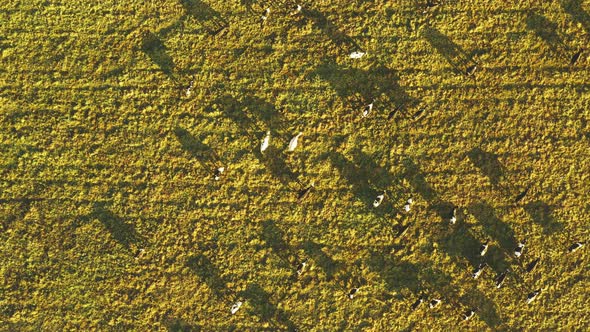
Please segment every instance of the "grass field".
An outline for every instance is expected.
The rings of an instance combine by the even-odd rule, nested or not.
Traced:
[[[0,331],[152,331],[338,331],[458,331],[582,331],[590,329],[588,248],[567,254],[569,244],[589,239],[590,211],[590,49],[572,66],[569,59],[590,41],[590,1],[573,0],[546,1],[452,0],[424,12],[426,1],[304,1],[302,13],[294,15],[279,1],[162,0],[48,1],[3,0],[0,6]],[[410,307],[421,296],[442,298],[442,305],[431,311],[425,303],[413,312]],[[472,269],[484,260],[489,266],[478,280],[471,279]],[[509,268],[506,285],[496,290],[493,279]],[[518,241],[528,240],[520,260],[511,255]],[[295,151],[286,151],[290,139],[301,130],[303,134]],[[526,274],[523,267],[538,256],[542,261],[535,271]],[[479,309],[471,320],[461,323],[461,314],[470,307]],[[452,206],[458,206],[458,222],[450,226],[447,216]],[[304,200],[298,201],[298,192],[314,181],[315,187]],[[270,148],[261,154],[260,144],[267,131],[271,130]],[[388,193],[377,209],[371,203],[383,189]],[[477,248],[489,239],[489,253],[481,259]],[[532,304],[524,303],[529,292],[543,289]],[[361,118],[363,107],[374,99],[374,111]],[[297,264],[307,259],[308,265],[301,277],[296,275]],[[215,167],[226,167],[219,181],[212,179]],[[235,315],[229,309],[236,300],[245,302]],[[269,19],[261,26],[261,11],[270,6]],[[402,208],[409,197],[416,202],[408,214]],[[350,59],[352,51],[367,52],[361,59]],[[346,297],[352,287],[360,287],[353,300]],[[477,64],[476,73],[466,76],[465,68]],[[519,203],[514,197],[530,188]]]

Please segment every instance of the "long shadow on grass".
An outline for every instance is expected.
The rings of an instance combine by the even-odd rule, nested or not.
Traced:
[[[266,246],[272,249],[273,253],[277,255],[283,262],[288,267],[290,261],[296,257],[294,253],[291,248],[285,240],[285,234],[283,230],[277,226],[275,222],[271,220],[267,220],[262,222],[262,237],[266,244]]]
[[[168,318],[164,320],[163,324],[168,332],[197,332],[202,330],[203,329],[199,326],[190,324],[184,320],[180,318]]]
[[[341,31],[322,13],[316,10],[311,9],[307,9],[303,11],[303,15],[308,18],[313,22],[314,26],[320,30],[326,35],[327,35],[334,44],[346,52],[359,51],[361,50],[358,44],[350,37]]]
[[[560,2],[562,7],[567,13],[573,17],[575,21],[582,25],[588,34],[590,34],[590,14],[583,9],[582,5],[583,1],[581,0],[563,0]]]
[[[227,283],[221,277],[220,271],[217,268],[207,257],[200,253],[195,255],[191,256],[187,259],[186,266],[190,268],[201,280],[202,282],[206,283],[214,295],[223,298],[227,298]]]
[[[207,171],[213,171],[217,167],[218,167],[222,164],[221,160],[214,150],[200,140],[196,138],[189,132],[185,129],[177,126],[174,130],[174,134],[184,150],[190,153],[192,157],[196,158]]]
[[[360,105],[366,104],[376,99],[384,100],[386,106],[393,107],[397,106],[402,107],[410,107],[417,104],[417,100],[407,94],[403,87],[399,85],[399,76],[395,71],[385,66],[381,65],[365,70],[354,68],[347,68],[332,62],[327,62],[322,64],[315,69],[314,74],[327,81],[328,81],[339,97],[343,99],[346,103],[351,103],[356,107]]]
[[[557,24],[548,20],[547,18],[543,16],[533,12],[529,12],[526,18],[526,23],[527,29],[533,32],[546,43],[547,43],[552,50],[554,52],[561,56],[565,56],[566,51],[567,49],[562,39],[557,30],[558,30]]]
[[[517,244],[517,240],[514,232],[510,226],[496,215],[492,206],[484,202],[479,202],[468,206],[468,210],[478,221],[482,226],[485,232],[492,238],[497,240],[504,251],[510,252]],[[502,263],[501,266],[507,266],[507,263]],[[499,258],[505,256],[501,255]]]
[[[341,177],[349,183],[352,187],[353,194],[365,204],[369,208],[374,200],[383,188],[375,189],[369,182],[370,177],[373,170],[359,167],[340,153],[336,152],[328,152],[329,159],[333,165],[339,172]],[[373,212],[382,211],[384,209],[372,209]]]
[[[257,284],[249,284],[245,290],[239,295],[243,298],[247,299],[252,309],[252,314],[259,316],[264,321],[273,325],[275,330],[286,330],[291,331],[295,330],[296,326],[290,319],[288,314],[272,303],[270,294]]]
[[[477,289],[473,289],[461,298],[461,302],[468,304],[472,308],[477,308],[477,314],[488,326],[494,330],[502,324],[502,320],[497,311],[496,306],[493,301],[489,299],[486,295]]]
[[[492,153],[484,151],[481,148],[477,147],[467,152],[467,156],[474,165],[481,170],[484,175],[488,177],[492,185],[496,186],[504,179],[505,173],[505,169],[502,163],[499,161],[498,156]]]
[[[338,271],[342,269],[342,263],[336,261],[323,251],[323,245],[314,242],[310,240],[307,240],[301,245],[307,256],[311,257],[315,264],[322,268],[326,276],[327,281],[331,281],[334,277]]]
[[[128,223],[108,209],[104,203],[95,203],[91,214],[87,218],[91,219],[96,218],[101,222],[115,240],[129,250],[132,243],[135,245],[141,244],[144,240],[137,232],[133,224]]]
[[[207,32],[212,35],[216,35],[227,27],[228,25],[227,21],[223,18],[221,14],[206,3],[200,0],[179,0],[185,10],[187,16],[193,17],[200,21]]]
[[[473,60],[460,46],[455,43],[448,37],[433,27],[426,27],[423,32],[423,35],[436,51],[444,57],[447,61],[457,72],[464,73],[468,67],[476,64]]]
[[[165,46],[158,36],[151,32],[146,30],[142,32],[142,51],[147,54],[152,61],[167,75],[172,78],[173,71],[175,67],[172,57],[168,54]]]
[[[563,224],[557,221],[553,215],[551,207],[547,203],[540,201],[536,201],[528,203],[524,206],[525,211],[532,217],[533,221],[539,223],[543,228],[544,234],[551,234],[555,232],[563,229]]]

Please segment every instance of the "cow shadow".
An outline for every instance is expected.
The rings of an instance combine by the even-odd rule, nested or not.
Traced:
[[[120,244],[128,250],[130,250],[132,245],[143,245],[144,240],[135,229],[134,225],[126,222],[107,208],[105,204],[101,202],[98,202],[94,204],[92,213],[85,218],[88,219],[98,219],[109,232],[114,240]]]
[[[476,65],[476,63],[469,54],[466,53],[460,46],[455,43],[448,37],[433,27],[425,27],[422,34],[425,38],[436,51],[446,59],[456,72],[461,73],[466,73],[468,67]]]
[[[383,65],[374,66],[367,70],[348,67],[343,67],[333,62],[325,62],[316,68],[313,74],[318,76],[322,79],[327,81],[341,99],[348,104],[352,104],[354,109],[359,108],[359,116],[361,107],[375,100],[379,100],[385,107],[411,107],[417,105],[418,101],[407,93],[404,88],[399,85],[399,77],[397,72]]]
[[[173,131],[183,150],[189,153],[192,157],[197,159],[202,166],[207,170],[212,170],[218,167],[222,164],[221,158],[217,154],[212,148],[205,144],[199,139],[198,139],[185,129],[177,126]]]
[[[361,50],[360,46],[350,37],[344,33],[336,26],[322,13],[316,10],[312,9],[306,9],[303,11],[303,15],[311,20],[316,28],[320,30],[338,47],[345,50],[346,52],[359,51]]]
[[[501,180],[504,180],[505,172],[505,168],[501,162],[499,161],[498,156],[492,153],[484,151],[481,148],[477,147],[469,151],[467,155],[470,160],[476,167],[480,169],[484,175],[488,177],[492,185],[498,186]]]
[[[160,68],[160,70],[164,73],[173,79],[173,71],[175,67],[174,61],[171,56],[167,53],[167,49],[159,37],[150,31],[146,30],[142,32],[141,40],[142,42],[141,50]]]
[[[590,34],[590,14],[583,9],[582,5],[583,1],[581,0],[562,0],[560,3],[565,12],[566,12],[573,17],[575,21],[582,25],[588,34]]]
[[[533,12],[529,12],[526,18],[526,25],[527,29],[531,31],[538,37],[544,41],[551,49],[554,52],[561,56],[563,56],[566,50],[565,44],[564,43],[558,32],[558,27],[556,23],[550,21],[545,17]]]
[[[536,201],[528,203],[524,206],[525,211],[530,215],[533,220],[541,225],[545,234],[550,234],[554,233],[563,229],[563,224],[557,221],[554,216],[551,207],[546,203],[542,201]]]
[[[204,2],[200,0],[180,0],[180,2],[183,7],[185,11],[185,16],[193,17],[199,21],[200,21],[204,29],[211,35],[216,35],[228,27],[228,23],[222,16],[218,11],[214,10],[211,6]]]
[[[292,331],[296,329],[295,324],[290,319],[288,314],[272,303],[270,294],[257,284],[249,284],[245,290],[240,293],[240,296],[249,302],[252,314],[259,316],[264,321],[273,325],[275,330],[285,330]]]

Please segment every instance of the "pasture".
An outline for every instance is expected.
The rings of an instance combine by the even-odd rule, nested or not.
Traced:
[[[590,329],[588,247],[569,254],[566,249],[576,241],[588,241],[590,226],[590,49],[583,50],[575,64],[569,64],[577,51],[588,47],[590,36],[590,2],[579,0],[540,1],[450,0],[428,10],[422,0],[382,1],[302,0],[303,11],[294,14],[289,1],[243,0],[130,0],[78,1],[3,0],[0,11],[0,330],[29,331],[296,331],[487,331],[581,331]],[[426,301],[413,312],[410,307],[421,296],[443,300],[437,308],[429,309]],[[493,279],[508,269],[506,283],[497,290]],[[470,274],[483,261],[489,265],[475,281]],[[527,239],[522,257],[512,255],[518,242]],[[541,261],[533,272],[525,273],[525,266],[537,257]],[[461,322],[462,312],[477,307],[474,318]],[[542,289],[536,301],[526,305],[527,293]],[[457,222],[452,226],[447,218],[453,206],[457,206]],[[297,147],[288,152],[289,141],[301,131]],[[488,254],[480,258],[478,247],[489,240]],[[239,299],[245,304],[232,316],[229,309]],[[259,148],[268,130],[271,134],[267,150]],[[385,190],[383,202],[375,208],[372,201]],[[295,270],[303,260],[308,264],[299,277]],[[225,167],[217,182],[212,176],[217,167]],[[363,118],[363,108],[373,101],[373,110]],[[346,297],[351,288],[360,288],[352,300]],[[362,58],[352,60],[350,53],[367,52]],[[410,197],[414,202],[409,213],[403,208]],[[270,7],[268,19],[262,23],[261,14]],[[297,194],[314,184],[302,200]]]

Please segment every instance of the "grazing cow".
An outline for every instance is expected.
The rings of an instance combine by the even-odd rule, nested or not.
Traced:
[[[500,288],[503,284],[506,279],[508,271],[507,269],[506,271],[502,273],[497,277],[495,281],[496,287],[496,288]]]
[[[474,308],[470,309],[469,309],[463,313],[463,321],[467,321],[473,317],[475,313],[476,309]]]
[[[427,13],[428,11],[438,6],[439,4],[439,2],[438,1],[428,0],[425,6],[425,8],[423,12],[423,14]]]
[[[298,265],[297,270],[297,275],[300,276],[302,275],[307,265],[307,262],[305,261],[303,261]]]
[[[382,202],[385,196],[386,192],[384,191],[383,193],[377,196],[373,203],[374,208],[375,207],[378,207]]]
[[[432,299],[429,303],[429,308],[432,309],[436,308],[441,302],[441,300],[439,299]]]
[[[568,252],[571,253],[572,253],[583,247],[586,244],[582,242],[576,242],[569,247],[568,248]]]
[[[270,8],[266,8],[263,12],[261,16],[262,20],[262,24],[263,23],[268,19],[270,12]]]
[[[353,298],[357,292],[358,292],[359,288],[353,288],[349,291],[348,295],[349,299],[353,299]]]
[[[408,223],[408,224],[402,226],[399,230],[397,236],[399,237],[404,235],[409,228],[411,224],[412,223]]]
[[[349,56],[351,57],[349,58],[355,59],[359,59],[363,57],[366,53],[364,52],[354,51],[356,52],[352,52]]]
[[[425,110],[426,109],[422,108],[420,109],[414,113],[413,118],[414,122],[415,121],[421,118],[425,112]]]
[[[423,303],[424,299],[421,295],[412,305],[411,308],[412,311],[414,311],[418,308],[421,303]]]
[[[570,63],[571,66],[575,65],[576,63],[579,59],[583,51],[583,49],[579,49],[572,57]]]
[[[532,272],[538,264],[540,262],[540,258],[538,258],[532,261],[526,266],[525,271],[528,273]]]
[[[472,277],[473,279],[477,279],[483,271],[484,269],[487,265],[487,263],[480,263],[477,268],[474,269],[472,273]]]
[[[526,240],[522,240],[524,241],[519,242],[517,246],[514,251],[514,255],[518,258],[521,256],[523,251],[525,247]]]
[[[232,305],[231,309],[231,313],[232,315],[234,314],[239,310],[243,303],[242,301],[238,301]]]
[[[188,87],[185,92],[186,96],[188,97],[190,96],[192,92],[192,88],[194,87],[194,81],[191,80],[191,81]]]
[[[300,132],[297,135],[292,138],[290,142],[288,147],[288,151],[294,151],[298,144],[299,137],[304,133]]]
[[[526,303],[529,304],[540,294],[541,290],[542,289],[538,289],[528,294]]]
[[[302,6],[300,4],[296,4],[293,9],[294,10],[291,15],[295,15],[301,12],[302,10]]]
[[[372,102],[364,107],[362,115],[363,118],[368,116],[371,111],[372,111],[374,103],[374,101],[372,101]]]
[[[488,246],[489,241],[487,241],[481,245],[479,249],[479,252],[480,256],[484,256],[487,252],[489,245]]]
[[[450,214],[449,218],[450,224],[454,225],[455,224],[457,220],[456,216],[457,212],[457,207],[453,207]]]
[[[269,147],[270,142],[270,138],[271,132],[269,131],[267,131],[266,135],[263,140],[261,144],[260,151],[263,152]]]
[[[309,186],[303,189],[298,192],[298,200],[300,201],[304,199],[314,187],[315,186],[314,181],[312,181]]]
[[[413,203],[414,202],[412,198],[409,198],[404,206],[404,210],[407,212],[409,212],[411,208],[411,206]]]
[[[526,188],[525,189],[525,190],[518,194],[516,197],[514,201],[514,203],[517,203],[521,201],[527,194],[530,188],[530,186]]]
[[[221,178],[221,174],[224,172],[225,168],[223,167],[218,167],[214,172],[214,178],[215,180],[219,180]]]
[[[468,76],[472,76],[475,72],[477,70],[477,66],[475,65],[473,65],[466,68],[466,75]]]

